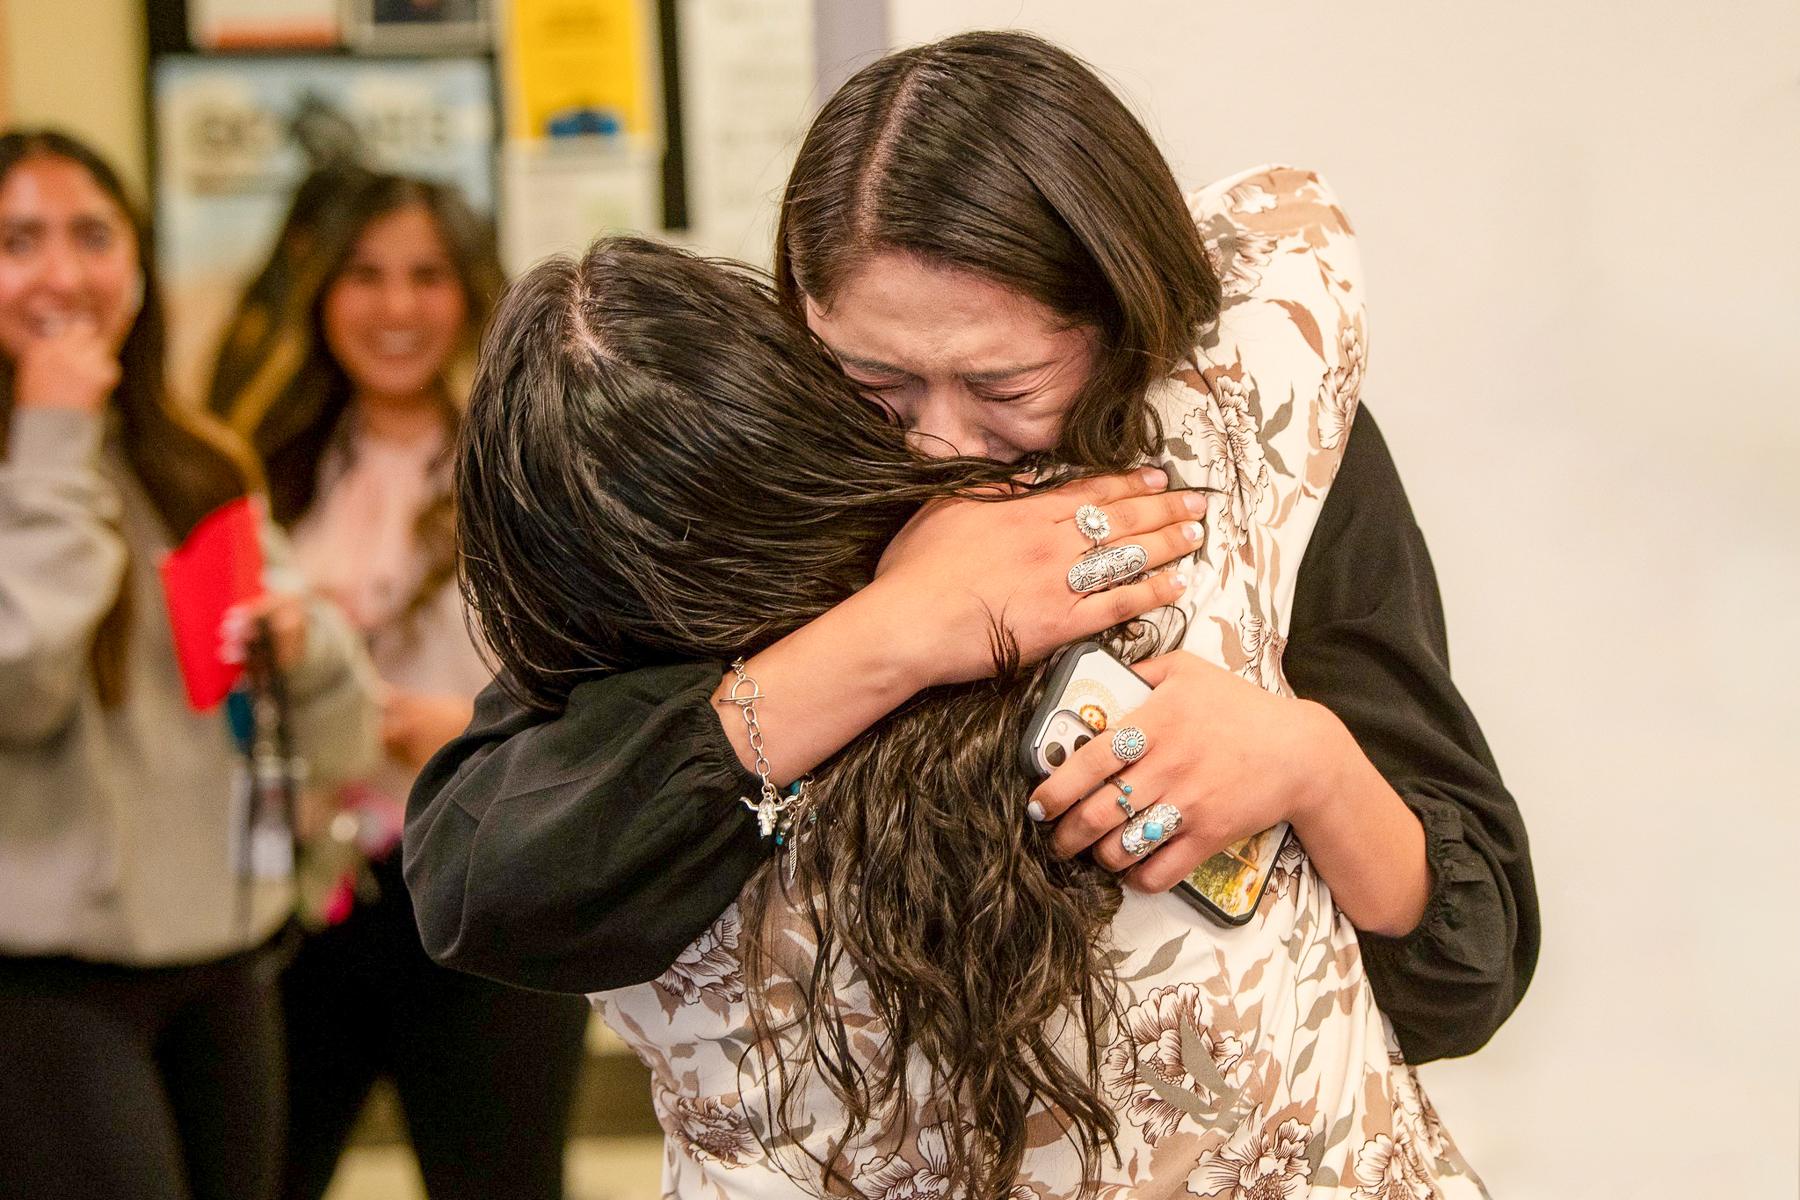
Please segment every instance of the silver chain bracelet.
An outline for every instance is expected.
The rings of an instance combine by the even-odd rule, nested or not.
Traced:
[[[760,782],[760,798],[740,797],[740,802],[757,815],[759,834],[765,838],[773,836],[778,847],[785,844],[791,822],[791,811],[804,797],[808,779],[795,781],[784,797],[770,777],[770,766],[764,752],[764,736],[754,704],[765,698],[758,684],[745,672],[746,660],[740,657],[729,664],[735,678],[728,694],[716,702],[722,705],[735,705],[742,715],[748,732],[749,743],[755,760],[754,767]]]

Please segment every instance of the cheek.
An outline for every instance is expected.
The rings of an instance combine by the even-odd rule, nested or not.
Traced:
[[[117,265],[96,280],[96,305],[115,350],[122,345],[136,319],[144,299],[142,278],[135,261],[128,260]]]
[[[30,276],[14,265],[0,263],[0,345],[11,357],[16,357],[21,347],[13,343],[23,337],[25,300],[29,292]]]
[[[1051,450],[1060,442],[1065,419],[1073,406],[1074,396],[1073,392],[1056,399],[1034,401],[1029,409],[1023,406],[998,408],[989,424],[990,431],[998,438],[1022,454]]]
[[[359,325],[367,324],[372,316],[367,299],[359,289],[340,283],[328,291],[321,307],[320,320],[327,349],[341,364],[356,354],[356,347],[353,332]]]
[[[468,318],[467,304],[459,288],[445,288],[432,291],[424,299],[424,307],[434,334],[447,346],[453,346],[460,337]]]

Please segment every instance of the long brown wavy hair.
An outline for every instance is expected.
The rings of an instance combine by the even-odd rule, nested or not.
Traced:
[[[47,128],[0,133],[0,185],[20,165],[35,158],[58,158],[82,167],[125,217],[135,239],[143,302],[119,352],[121,377],[109,406],[117,414],[119,443],[126,462],[148,496],[171,542],[182,541],[200,520],[222,504],[258,489],[262,480],[250,451],[216,422],[174,400],[168,388],[165,371],[166,327],[148,223],[132,204],[117,173],[95,149],[67,134]],[[128,574],[94,637],[89,656],[96,690],[103,707],[118,707],[125,698],[127,657],[133,622]],[[0,454],[13,409],[11,362],[0,358]]]
[[[353,398],[354,386],[329,348],[323,329],[323,302],[367,228],[381,217],[416,205],[430,214],[444,241],[465,296],[467,319],[461,341],[440,382],[448,455],[466,402],[480,335],[505,282],[491,230],[449,185],[342,164],[317,170],[299,185],[270,257],[248,287],[225,332],[209,390],[209,407],[254,445],[266,465],[273,517],[286,527],[301,519],[315,501],[323,462],[348,442],[344,419]],[[456,575],[455,509],[447,482],[421,511],[414,529],[426,563],[421,580],[400,611],[403,623],[425,606]]]
[[[883,548],[921,504],[953,494],[1005,492],[1010,468],[982,460],[921,458],[832,365],[821,347],[750,272],[638,239],[603,239],[579,261],[555,258],[530,270],[503,299],[485,343],[455,466],[465,596],[507,684],[529,705],[557,711],[582,681],[655,664],[752,654],[835,606],[869,581]],[[1031,1138],[1026,1119],[1039,1104],[1051,1112],[1093,1176],[1117,1122],[1099,1087],[1097,1053],[1117,993],[1104,937],[1120,896],[1114,875],[1085,861],[1058,861],[1023,812],[1030,788],[1015,750],[1045,669],[1019,670],[998,636],[999,678],[925,693],[819,768],[811,791],[818,817],[745,891],[745,974],[758,1041],[741,1063],[788,1098],[755,1120],[777,1161],[798,1144],[800,1077],[815,1072],[840,1103],[846,1121],[829,1151],[785,1169],[829,1190],[848,1186],[838,1158],[866,1130],[891,1134],[915,1085],[930,1086],[958,1192],[989,1197],[1007,1190]],[[871,1053],[844,1021],[849,981],[878,1015],[885,1041]],[[795,962],[777,935],[798,910],[818,953]],[[1058,1031],[1075,1033],[1075,1060],[1057,1051]],[[921,1055],[930,1079],[906,1076]]]
[[[1190,353],[1200,329],[1218,316],[1219,280],[1165,159],[1144,127],[1093,71],[1070,53],[1028,33],[983,31],[964,34],[883,57],[852,76],[823,107],[803,141],[787,184],[776,237],[774,271],[781,302],[802,317],[806,297],[829,311],[840,287],[874,254],[899,253],[987,278],[1034,300],[1075,326],[1091,326],[1100,333],[1094,371],[1068,411],[1052,460],[1119,470],[1155,453],[1161,436],[1142,399],[1148,386]]]

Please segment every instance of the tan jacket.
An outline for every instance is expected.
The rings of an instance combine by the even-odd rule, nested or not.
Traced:
[[[0,465],[0,955],[62,955],[130,965],[181,964],[219,958],[267,939],[291,911],[291,881],[241,883],[233,861],[232,781],[239,757],[221,710],[197,714],[189,708],[177,665],[156,564],[170,546],[154,509],[114,445],[103,445],[103,418],[73,411],[20,410],[12,416],[8,456]],[[372,671],[356,637],[329,604],[310,604],[306,654],[289,678],[296,751],[307,760],[313,781],[340,779],[365,769],[375,759],[377,718]],[[102,710],[92,685],[88,648],[127,571],[132,620],[125,704]],[[297,590],[284,537],[265,521],[264,546],[271,586]]]

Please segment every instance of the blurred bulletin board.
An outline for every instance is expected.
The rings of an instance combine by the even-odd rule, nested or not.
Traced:
[[[340,0],[187,0],[188,35],[193,47],[214,50],[332,47],[340,41]]]
[[[454,182],[478,212],[493,213],[494,104],[491,65],[485,57],[377,58],[338,56],[164,55],[155,64],[152,83],[155,113],[157,246],[166,294],[176,315],[170,346],[172,375],[185,386],[196,387],[206,379],[220,330],[244,284],[266,255],[296,185],[309,169],[319,141],[336,137],[358,141],[380,167]]]
[[[352,48],[363,52],[436,53],[491,49],[492,37],[488,0],[342,0],[346,21],[345,40]]]
[[[781,191],[815,105],[815,32],[813,0],[677,0],[682,138],[684,150],[689,241],[702,250],[768,266]]]

